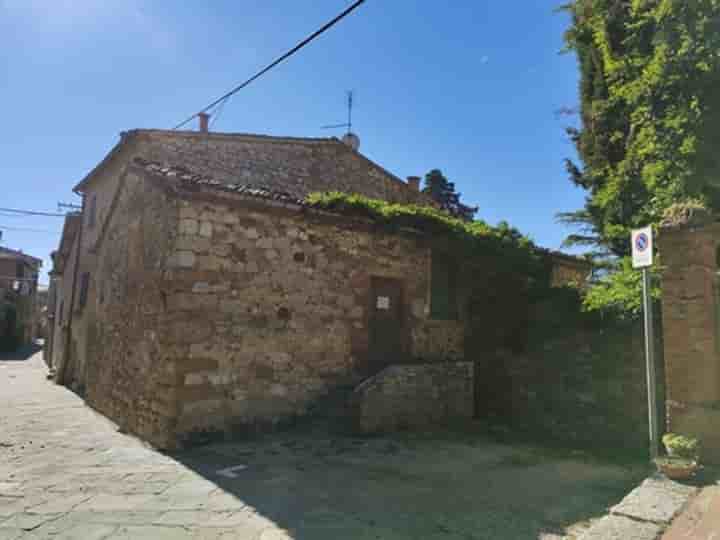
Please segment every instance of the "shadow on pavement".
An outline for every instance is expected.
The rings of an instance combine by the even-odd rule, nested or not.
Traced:
[[[587,460],[567,451],[564,456],[554,449],[550,455],[540,448],[499,444],[475,435],[465,440],[437,435],[366,438],[312,434],[286,433],[243,442],[221,443],[173,454],[172,457],[242,501],[258,515],[287,531],[287,537],[297,540],[312,539],[511,539],[546,540],[562,538],[576,527],[582,530],[587,521],[601,516],[644,478],[647,469]]]
[[[13,351],[0,351],[0,362],[21,361],[29,360],[33,355],[42,349],[42,344],[34,343],[31,345],[25,346]]]

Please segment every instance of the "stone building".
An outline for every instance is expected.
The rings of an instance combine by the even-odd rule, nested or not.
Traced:
[[[57,379],[83,393],[90,404],[131,431],[161,447],[172,447],[214,434],[251,429],[304,414],[315,400],[337,386],[354,385],[394,364],[453,362],[445,377],[434,367],[429,378],[418,368],[388,370],[388,376],[397,381],[413,381],[414,394],[404,394],[402,409],[433,381],[453,391],[442,394],[453,401],[452,414],[471,416],[473,395],[472,366],[464,361],[464,325],[460,315],[461,290],[443,269],[445,259],[422,234],[411,230],[390,234],[367,222],[320,211],[305,204],[308,192],[343,191],[399,203],[432,204],[419,190],[417,177],[404,182],[338,140],[149,130],[128,131],[103,161],[75,188],[84,198],[82,224],[74,234],[65,235],[56,259],[60,302],[56,302],[56,320],[69,321],[69,327],[56,333],[52,359]],[[394,385],[365,383],[371,397]]]
[[[78,255],[76,239],[80,230],[81,222],[81,216],[77,212],[66,215],[58,249],[51,254],[53,266],[49,274],[50,280],[48,295],[47,335],[44,345],[44,359],[52,371],[60,362],[64,358],[68,340],[71,318],[70,309],[72,293],[77,280],[75,271],[76,261]]]
[[[0,247],[0,348],[13,348],[30,344],[36,338],[37,310],[36,299],[38,284],[38,274],[42,264],[41,260],[16,250]]]
[[[720,223],[703,213],[694,215],[690,213],[678,219],[667,219],[659,235],[659,247],[664,268],[662,276],[662,312],[666,379],[667,431],[700,437],[704,461],[720,465]]]

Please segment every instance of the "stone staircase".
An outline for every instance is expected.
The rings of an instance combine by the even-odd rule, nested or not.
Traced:
[[[363,379],[345,383],[335,387],[312,403],[308,408],[307,414],[298,421],[297,426],[304,430],[308,429],[315,431],[339,435],[345,435],[352,434],[356,428],[353,419],[352,397],[355,390]]]

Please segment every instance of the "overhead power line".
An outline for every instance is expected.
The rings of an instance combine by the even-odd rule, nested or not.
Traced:
[[[66,217],[66,214],[60,213],[52,213],[37,211],[26,210],[6,208],[0,208],[0,212],[6,212],[19,214],[26,215],[43,216],[56,217]]]
[[[55,234],[60,234],[60,231],[54,231],[43,229],[39,229],[20,227],[0,225],[0,230],[19,231]]]
[[[347,16],[365,2],[365,0],[358,0],[349,7],[333,19],[324,25],[318,30],[303,40],[294,47],[251,77],[188,118],[175,126],[173,129],[178,129],[192,120],[200,114],[208,111],[229,98],[236,93],[247,86],[273,68],[294,54]]]

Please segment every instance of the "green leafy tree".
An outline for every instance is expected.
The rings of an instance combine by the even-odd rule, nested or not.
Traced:
[[[425,175],[425,184],[422,191],[427,194],[441,206],[442,208],[453,216],[468,221],[472,221],[478,208],[468,206],[460,202],[461,194],[456,192],[454,183],[449,181],[439,169],[434,169]]]
[[[720,0],[575,0],[563,8],[571,14],[572,22],[565,36],[567,48],[577,55],[580,71],[580,127],[567,129],[582,163],[566,162],[571,182],[588,192],[583,210],[558,215],[561,221],[579,227],[578,233],[568,237],[567,244],[596,246],[598,254],[616,259],[615,270],[628,272],[627,263],[621,260],[630,254],[630,229],[649,224],[658,224],[667,208],[676,202],[691,199],[699,200],[710,209],[720,209],[720,155],[714,147],[720,133],[720,24]],[[607,277],[603,285],[608,301],[612,301],[613,287],[623,281]],[[596,298],[590,303],[597,307],[603,304]]]
[[[617,256],[629,253],[629,232],[631,228],[660,221],[664,210],[674,202],[691,197],[699,198],[712,208],[720,208],[720,155],[714,148],[720,126],[720,53],[720,0],[694,0],[690,3],[671,0],[577,0],[564,7],[572,14],[572,24],[565,36],[568,49],[576,52],[581,73],[580,90],[581,129],[570,128],[569,133],[576,146],[583,166],[568,161],[567,166],[572,182],[588,192],[585,208],[578,212],[561,215],[563,219],[583,225],[590,234],[577,235],[574,239],[584,243],[595,241]]]

